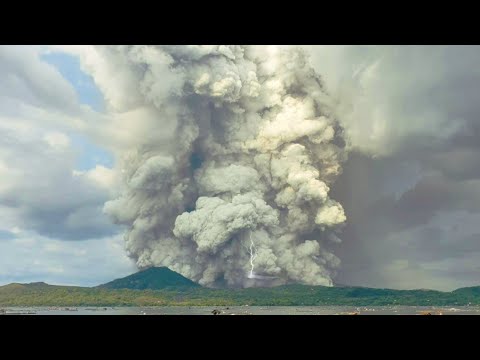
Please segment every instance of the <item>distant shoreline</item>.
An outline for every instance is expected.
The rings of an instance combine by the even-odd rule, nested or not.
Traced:
[[[38,306],[66,307],[71,306],[122,307],[137,306],[237,306],[245,305],[254,306],[390,306],[394,305],[411,306],[459,306],[480,305],[480,287],[464,288],[449,292],[443,292],[431,290],[399,290],[350,287],[330,287],[299,285],[289,285],[270,288],[224,289],[211,289],[199,287],[192,288],[186,287],[169,287],[157,290],[147,289],[142,290],[128,289],[112,289],[97,287],[92,288],[69,286],[59,286],[40,283],[32,284],[11,284],[0,287],[0,307],[21,306],[25,307]]]
[[[124,307],[104,308],[100,307],[96,308],[88,307],[69,308],[33,307],[11,307],[6,309],[6,315],[103,315],[299,315],[303,316],[307,315],[480,315],[480,307],[452,307],[446,306],[442,307],[432,306],[428,307],[408,306],[373,306],[366,307],[344,306],[234,306],[224,307],[202,306],[157,306],[155,307]]]

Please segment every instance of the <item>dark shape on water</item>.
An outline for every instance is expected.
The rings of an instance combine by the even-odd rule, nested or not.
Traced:
[[[184,288],[190,288],[199,287],[199,285],[194,282],[171,270],[166,267],[152,267],[123,278],[117,279],[102,285],[99,285],[100,288],[115,289],[126,289],[143,290],[148,289],[155,290],[171,288],[179,289]]]

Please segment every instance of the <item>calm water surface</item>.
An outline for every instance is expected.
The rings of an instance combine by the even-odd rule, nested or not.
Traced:
[[[306,306],[299,307],[291,306],[271,306],[267,307],[255,306],[207,307],[192,307],[174,306],[172,307],[110,307],[106,308],[100,307],[72,307],[68,308],[40,307],[33,307],[25,308],[16,307],[4,308],[6,315],[24,314],[25,315],[211,315],[214,310],[218,311],[220,315],[351,315],[355,314],[360,315],[424,315],[428,313],[435,315],[480,315],[480,307],[420,307],[404,306],[366,307]]]

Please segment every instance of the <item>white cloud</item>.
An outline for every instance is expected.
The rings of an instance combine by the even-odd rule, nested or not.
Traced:
[[[49,132],[44,135],[44,139],[52,148],[60,150],[70,146],[70,140],[68,136],[60,132]]]
[[[79,242],[67,242],[56,240],[30,233],[15,239],[0,241],[0,285],[12,282],[25,282],[44,281],[48,283],[55,284],[89,286],[95,286],[119,277],[125,276],[135,271],[134,265],[127,257],[123,248],[123,240],[121,235]]]
[[[476,119],[479,105],[473,98],[473,94],[480,90],[480,75],[476,69],[480,56],[480,50],[475,46],[313,46],[310,47],[313,65],[324,77],[329,88],[336,96],[339,103],[337,110],[355,147],[379,155],[389,155],[396,151],[405,147],[431,145],[444,141],[457,132],[463,130],[468,122]],[[423,137],[423,143],[414,137]]]
[[[103,188],[106,191],[113,193],[117,190],[118,186],[118,175],[115,169],[110,168],[100,165],[96,165],[95,168],[85,171],[73,170],[72,175],[78,177],[86,179],[96,186]]]
[[[17,101],[25,105],[50,110],[58,110],[70,114],[77,112],[79,107],[75,90],[71,84],[63,78],[59,71],[54,67],[44,62],[39,59],[40,51],[40,47],[24,46],[8,46],[4,45],[0,47],[0,99],[7,100]]]
[[[45,235],[66,239],[73,239],[89,238],[114,232],[113,226],[101,211],[103,204],[108,198],[110,190],[106,188],[111,180],[109,170],[104,168],[95,168],[84,176],[76,176],[72,174],[75,164],[75,154],[72,148],[68,146],[68,138],[58,133],[50,133],[45,141],[34,140],[34,133],[42,133],[42,128],[38,126],[26,134],[4,130],[0,139],[0,152],[2,183],[0,187],[0,204],[15,220],[7,225],[11,227],[15,226],[34,230]]]
[[[64,78],[56,68],[40,59],[41,47],[9,46],[1,46],[0,51],[0,177],[0,213],[5,214],[2,218],[4,226],[36,231],[41,234],[62,239],[82,239],[111,234],[116,230],[102,212],[102,206],[113,190],[109,186],[114,186],[114,176],[110,169],[99,166],[89,170],[82,176],[73,175],[76,164],[77,149],[72,147],[71,133],[75,136],[93,130],[90,124],[103,116],[79,104],[74,87]]]

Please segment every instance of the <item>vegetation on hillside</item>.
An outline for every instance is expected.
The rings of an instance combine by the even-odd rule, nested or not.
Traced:
[[[154,290],[170,288],[174,287],[178,289],[179,287],[186,288],[199,287],[198,284],[171,270],[165,267],[153,267],[148,269],[141,271],[123,278],[114,280],[105,284],[99,286],[100,288],[113,289],[129,289],[142,290],[149,289]]]
[[[351,287],[329,287],[297,285],[292,285],[268,288],[228,289],[210,289],[198,287],[192,288],[169,288],[158,290],[109,289],[100,287],[92,288],[46,285],[47,284],[11,284],[0,288],[0,306],[155,306],[176,305],[197,306],[259,305],[263,306],[272,305],[282,306],[289,305],[304,306],[327,305],[374,306],[392,305],[443,306],[480,305],[480,287],[460,289],[452,292],[444,292],[425,290],[400,290],[378,289]]]
[[[270,288],[224,289],[212,289],[204,288],[168,268],[151,268],[93,288],[49,285],[42,282],[27,284],[11,284],[0,287],[0,306],[162,306],[171,305],[200,306],[256,305],[263,306],[286,306],[290,305],[299,306],[333,305],[360,306],[409,305],[423,306],[460,305],[480,305],[480,287],[462,288],[449,293],[429,290],[399,290],[356,287],[332,287],[297,285],[288,285]]]

